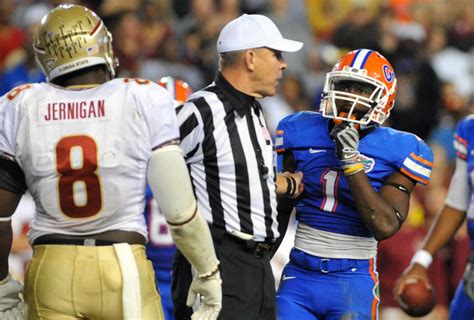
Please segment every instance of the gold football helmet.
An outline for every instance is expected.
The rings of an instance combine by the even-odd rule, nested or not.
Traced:
[[[66,4],[55,8],[42,18],[33,43],[36,59],[49,81],[65,74],[96,65],[105,64],[113,79],[115,75],[115,69],[118,64],[113,52],[112,45],[112,36],[105,26],[103,22],[94,12],[83,6]]]

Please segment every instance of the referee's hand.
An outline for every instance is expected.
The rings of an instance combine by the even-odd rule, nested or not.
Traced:
[[[193,306],[196,301],[198,295],[200,294],[201,302],[197,310],[193,314],[191,318],[193,320],[216,320],[222,307],[222,290],[221,286],[222,282],[219,270],[213,274],[207,277],[195,277],[189,289],[187,300],[187,304],[189,307]]]
[[[297,172],[291,174],[294,179],[295,179],[296,183],[296,190],[293,196],[289,198],[296,199],[303,191],[304,190],[303,177],[303,173],[301,172]]]
[[[287,198],[294,199],[298,197],[302,193],[304,189],[303,178],[303,172],[297,172],[293,173],[286,171],[277,176],[277,194],[286,196]]]

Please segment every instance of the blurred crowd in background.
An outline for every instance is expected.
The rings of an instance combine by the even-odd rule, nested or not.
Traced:
[[[419,247],[431,221],[442,205],[454,167],[455,153],[452,144],[452,136],[459,119],[474,111],[474,7],[471,0],[102,0],[66,1],[0,0],[0,93],[4,94],[21,83],[45,81],[45,77],[36,66],[31,44],[35,29],[44,14],[60,3],[75,3],[84,5],[96,11],[103,19],[113,36],[115,53],[119,60],[118,77],[137,77],[157,80],[166,75],[185,80],[196,91],[213,80],[218,66],[216,39],[222,27],[229,21],[244,13],[260,13],[270,17],[286,37],[304,42],[303,51],[284,57],[289,65],[281,82],[277,96],[263,99],[262,104],[270,127],[274,128],[281,118],[296,111],[317,110],[326,73],[341,55],[352,49],[363,48],[378,50],[393,64],[398,82],[398,93],[392,114],[386,123],[394,128],[414,133],[429,143],[436,155],[431,182],[426,188],[416,188],[408,220],[394,237],[380,243],[378,261],[380,277],[381,319],[403,319],[392,294],[393,283],[407,265],[414,251]],[[456,285],[461,277],[469,249],[469,242],[464,227],[454,241],[437,256],[430,270],[437,294],[437,309],[425,319],[447,319],[447,310]],[[20,253],[28,246],[18,239],[16,252]],[[28,230],[20,222],[15,233],[23,234]],[[32,211],[32,205],[20,206],[19,211]]]

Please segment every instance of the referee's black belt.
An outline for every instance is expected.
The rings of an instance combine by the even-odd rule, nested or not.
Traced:
[[[223,239],[223,243],[227,243],[229,242],[235,244],[240,247],[246,252],[253,254],[258,259],[265,257],[270,251],[272,247],[272,244],[264,242],[257,242],[253,240],[247,240],[241,239],[229,233],[225,233]]]
[[[222,245],[230,245],[243,251],[253,255],[255,258],[259,259],[264,257],[268,255],[272,248],[273,244],[265,242],[259,242],[252,240],[245,240],[231,234],[231,233],[220,230],[212,226],[210,226],[211,233],[213,237],[214,241],[219,243]]]

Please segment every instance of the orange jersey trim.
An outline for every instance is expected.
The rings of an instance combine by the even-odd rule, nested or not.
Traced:
[[[433,165],[433,163],[423,158],[418,156],[413,153],[410,153],[410,156],[414,158],[416,160],[428,166],[432,167]]]
[[[401,168],[400,171],[409,177],[417,181],[421,182],[426,185],[429,183],[429,180],[427,180],[420,178],[420,177],[413,174],[408,171],[404,168]]]
[[[377,309],[379,302],[379,301],[375,295],[374,293],[374,297],[372,301],[371,310],[371,316],[372,320],[376,320],[377,318]],[[377,277],[374,271],[374,260],[373,258],[369,260],[369,273],[374,283],[374,289],[377,284]]]
[[[464,139],[460,137],[456,134],[455,137],[456,141],[457,140],[462,144],[466,146],[468,145],[468,142]]]

